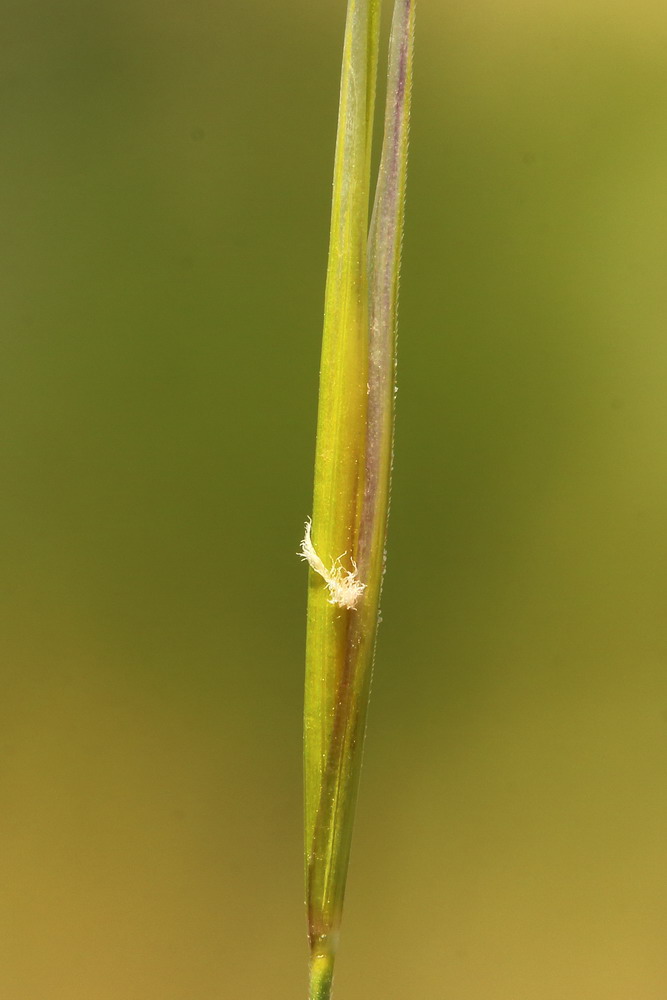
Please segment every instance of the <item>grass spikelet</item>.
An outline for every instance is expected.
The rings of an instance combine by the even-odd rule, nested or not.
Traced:
[[[395,0],[389,56],[384,139],[372,220],[369,234],[370,164],[378,56],[380,0],[348,0],[336,156],[320,382],[313,513],[298,554],[310,565],[304,725],[306,883],[310,948],[310,1000],[329,1000],[341,918],[359,778],[383,572],[392,456],[396,325],[411,90],[415,0]]]

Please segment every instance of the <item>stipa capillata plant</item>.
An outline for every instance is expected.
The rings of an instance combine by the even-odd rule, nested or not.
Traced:
[[[310,1000],[329,1000],[341,918],[361,760],[384,567],[393,442],[397,306],[406,177],[413,52],[415,0],[395,0],[388,63],[388,80],[383,145],[372,214],[369,227],[371,152],[378,65],[381,0],[348,0],[339,112],[321,366],[312,525],[309,520],[300,553],[310,566],[305,693],[305,863],[310,956]]]

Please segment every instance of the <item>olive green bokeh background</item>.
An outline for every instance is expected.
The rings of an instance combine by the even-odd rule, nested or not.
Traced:
[[[41,2],[2,0],[1,76],[0,589],[0,996],[5,1000],[225,1000],[244,996],[291,1000],[305,995],[306,953],[302,892],[300,735],[305,573],[294,555],[310,505],[318,358],[344,0]],[[389,563],[369,733],[337,984],[340,1000],[428,997],[461,1000],[663,1000],[667,986],[667,281],[667,16],[662,1],[422,2],[419,14],[410,183],[402,291],[397,444]]]

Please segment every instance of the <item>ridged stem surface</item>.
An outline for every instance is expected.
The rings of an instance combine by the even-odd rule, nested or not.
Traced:
[[[310,572],[305,701],[305,816],[307,904],[311,953],[310,1000],[329,1000],[343,903],[360,770],[383,572],[392,456],[396,312],[402,231],[411,84],[414,0],[396,0],[390,47],[385,134],[370,236],[368,230],[370,191],[370,156],[379,37],[379,0],[349,0],[344,52],[320,383],[312,540],[320,568]],[[320,569],[337,565],[357,574],[364,588],[355,607],[333,605]]]

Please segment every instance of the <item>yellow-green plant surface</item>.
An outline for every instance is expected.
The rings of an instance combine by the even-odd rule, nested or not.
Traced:
[[[311,953],[310,1000],[325,1000],[330,995],[347,872],[363,742],[383,571],[392,453],[396,314],[406,172],[414,26],[414,0],[396,0],[390,42],[385,133],[372,221],[369,234],[370,170],[379,40],[380,0],[349,0],[345,36],[322,353],[312,529],[309,524],[302,552],[310,564],[305,705],[305,828],[307,903]]]
[[[5,1000],[305,999],[299,803],[303,640],[299,626],[307,574],[293,553],[312,500],[314,418],[345,0],[253,0],[248,3],[19,0],[2,4],[2,182],[0,629],[2,776],[0,783],[0,996]],[[667,980],[665,857],[667,822],[667,459],[665,241],[667,210],[667,5],[659,0],[496,2],[418,4],[414,94],[400,313],[396,443],[387,565],[366,745],[334,990],[337,1000],[664,1000]],[[394,1],[383,0],[383,36]]]

